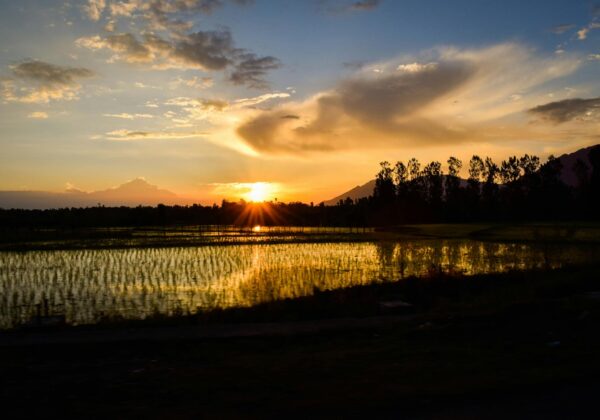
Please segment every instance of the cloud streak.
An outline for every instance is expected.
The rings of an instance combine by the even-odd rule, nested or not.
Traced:
[[[176,140],[205,137],[208,133],[200,132],[183,132],[161,131],[136,131],[124,129],[116,130],[106,133],[105,139],[116,141],[131,141],[154,140]]]

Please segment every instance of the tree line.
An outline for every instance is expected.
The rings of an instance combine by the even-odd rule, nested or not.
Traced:
[[[371,202],[371,211],[383,223],[496,221],[589,219],[598,217],[600,190],[600,145],[590,149],[589,164],[578,158],[571,170],[578,179],[575,186],[566,185],[561,176],[564,169],[560,159],[550,156],[543,165],[538,157],[526,154],[520,157],[512,156],[498,164],[488,157],[472,156],[465,169],[469,177],[465,180],[460,178],[459,174],[463,168],[463,162],[455,157],[447,159],[447,173],[443,173],[441,162],[434,161],[422,166],[417,159],[410,159],[406,163],[399,161],[392,165],[388,161],[381,162],[376,178],[374,193]]]
[[[577,178],[576,187],[563,183],[561,160],[551,156],[543,165],[537,156],[510,157],[498,164],[488,157],[473,156],[467,164],[454,157],[448,158],[446,174],[442,169],[442,164],[436,161],[423,165],[414,157],[406,162],[399,161],[392,165],[386,161],[380,164],[372,196],[353,200],[348,198],[333,206],[307,204],[298,202],[286,203],[273,202],[260,204],[225,201],[218,205],[112,207],[67,208],[46,210],[0,209],[0,228],[7,229],[55,227],[60,228],[188,225],[231,225],[250,226],[254,225],[337,226],[386,226],[405,223],[553,220],[588,220],[600,218],[600,145],[589,151],[589,164],[578,159],[571,170]],[[463,179],[459,177],[464,164],[468,178]]]

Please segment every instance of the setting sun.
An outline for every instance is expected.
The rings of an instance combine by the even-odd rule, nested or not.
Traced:
[[[269,200],[273,198],[274,189],[272,185],[268,183],[264,182],[257,182],[249,186],[249,191],[246,193],[245,198],[253,202],[261,202]]]

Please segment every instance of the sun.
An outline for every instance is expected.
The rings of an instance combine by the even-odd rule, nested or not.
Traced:
[[[250,185],[248,193],[247,192],[246,197],[249,201],[256,202],[263,202],[272,198],[272,192],[273,194],[272,188],[270,184],[265,182],[257,182]]]

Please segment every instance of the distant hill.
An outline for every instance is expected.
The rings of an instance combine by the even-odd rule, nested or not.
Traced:
[[[184,199],[170,191],[161,189],[142,178],[137,178],[116,187],[104,190],[89,192],[82,191],[75,189],[69,189],[64,192],[26,191],[0,191],[0,208],[17,208],[42,209],[72,207],[86,207],[95,206],[99,204],[107,206],[129,206],[167,204],[186,204]]]
[[[357,186],[346,192],[336,197],[331,199],[324,202],[325,205],[336,205],[340,200],[344,200],[347,198],[351,198],[352,200],[356,200],[362,198],[367,197],[373,194],[374,189],[376,180],[374,179],[362,185]]]
[[[578,159],[581,159],[589,168],[591,174],[591,165],[589,159],[589,153],[591,149],[595,147],[599,147],[600,145],[596,145],[581,149],[575,152],[568,154],[564,154],[559,157],[558,158],[563,166],[563,169],[561,173],[561,178],[564,183],[570,186],[577,186],[578,181],[575,173],[573,167]]]
[[[564,154],[558,157],[564,167],[561,173],[561,178],[564,183],[570,186],[576,186],[578,181],[575,172],[573,171],[573,167],[577,159],[581,159],[592,171],[588,156],[591,149],[600,145],[596,145],[581,149],[569,154]],[[340,200],[344,200],[349,197],[354,200],[371,196],[373,193],[375,186],[375,178],[360,186],[357,186],[346,192],[324,202],[325,205],[336,205]],[[467,181],[461,178],[461,186],[464,187],[466,185]]]

